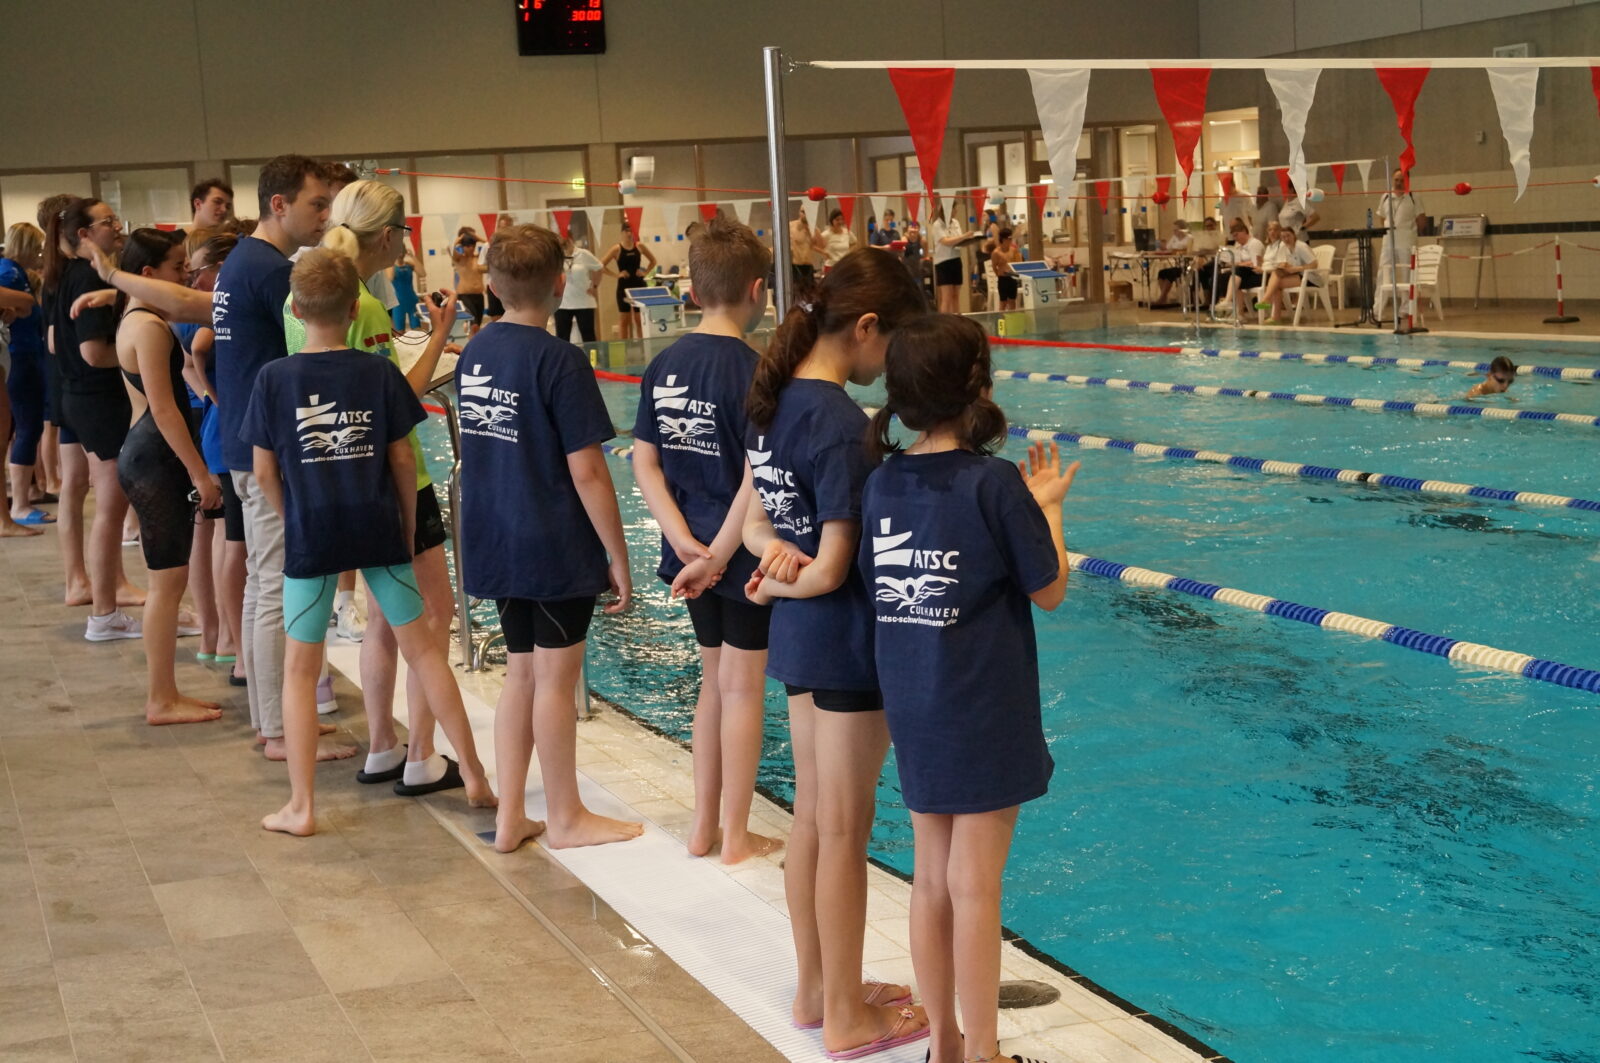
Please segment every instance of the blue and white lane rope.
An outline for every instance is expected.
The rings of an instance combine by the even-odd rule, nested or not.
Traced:
[[[1184,384],[1105,377],[1005,370],[994,370],[993,377],[1037,383],[1051,382],[1124,390],[1141,390],[1156,393],[1190,394],[1202,397],[1227,397],[1285,401],[1305,405],[1318,405],[1415,414],[1430,416],[1467,416],[1503,420],[1526,420],[1600,427],[1600,417],[1569,413],[1487,406],[1344,397],[1221,386]]]
[[[1174,348],[1174,353],[1195,353],[1206,357],[1221,358],[1254,359],[1265,361],[1298,361],[1315,364],[1386,365],[1409,368],[1446,368],[1465,369],[1480,373],[1488,373],[1490,363],[1460,360],[1428,359],[1382,356],[1295,352],[1194,348]],[[1561,380],[1600,380],[1600,369],[1550,366],[1520,365],[1517,370],[1518,375],[1542,377]]]
[[[1428,633],[1386,622],[1305,605],[1071,552],[1067,553],[1070,569],[1122,582],[1183,593],[1335,631],[1341,631],[1394,644],[1447,659],[1593,693],[1600,693],[1600,671]]]
[[[1212,463],[1251,471],[1388,487],[1403,490],[1600,512],[1600,501],[1536,492],[1529,492],[1409,477],[1227,454],[1220,452],[1113,439],[1070,432],[1057,432],[1013,426],[1007,430],[1013,436],[1031,441],[1064,443],[1090,449],[1116,449],[1147,456]]]

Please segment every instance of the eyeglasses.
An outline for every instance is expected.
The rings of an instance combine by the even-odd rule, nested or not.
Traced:
[[[412,227],[402,222],[391,222],[388,227],[402,231],[409,236],[414,231]]]
[[[111,228],[116,229],[120,229],[123,223],[121,218],[114,214],[104,218],[99,219],[91,223],[91,228],[100,225],[106,225]]]

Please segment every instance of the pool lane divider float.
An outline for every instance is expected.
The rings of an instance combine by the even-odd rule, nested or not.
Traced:
[[[1022,339],[990,335],[990,345],[1022,346],[1131,352],[1176,355],[1194,354],[1215,358],[1252,359],[1263,361],[1297,361],[1311,364],[1386,365],[1408,368],[1454,368],[1487,374],[1491,363],[1456,360],[1255,350],[1131,345]],[[1600,369],[1552,366],[1523,365],[1518,367],[1518,375],[1570,381],[1600,381]]]
[[[1600,512],[1600,501],[1536,492],[1530,492],[1409,477],[1227,454],[1219,452],[1107,438],[1072,432],[1057,432],[1014,426],[1007,428],[1010,435],[1031,441],[1065,443],[1088,449],[1115,449],[1141,455],[1216,464],[1251,471],[1349,483],[1361,483],[1403,490]]]
[[[993,370],[994,378],[1040,383],[1052,382],[1124,390],[1141,390],[1156,393],[1189,394],[1202,397],[1228,397],[1286,401],[1304,405],[1317,405],[1435,416],[1467,416],[1503,420],[1524,420],[1572,424],[1600,428],[1600,417],[1570,413],[1462,404],[1355,398],[1221,386],[1183,384],[1105,377],[1006,370]]]
[[[1394,624],[1301,604],[1068,551],[1070,569],[1125,583],[1191,595],[1333,631],[1340,631],[1390,643],[1446,659],[1593,693],[1600,693],[1600,671],[1428,633]]]

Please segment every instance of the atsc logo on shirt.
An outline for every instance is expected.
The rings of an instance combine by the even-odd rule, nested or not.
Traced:
[[[297,428],[304,453],[302,463],[354,459],[374,454],[373,444],[360,444],[371,432],[372,410],[337,410],[338,402],[321,403],[319,394],[309,395],[306,406],[296,408]]]
[[[661,448],[688,451],[709,456],[720,456],[720,445],[714,437],[715,427],[714,414],[717,404],[695,399],[688,395],[688,386],[675,386],[676,375],[667,375],[664,386],[655,386],[652,390],[652,401],[658,410],[682,411],[682,416],[669,413],[657,413],[657,422]]]
[[[923,603],[943,596],[960,582],[957,576],[940,574],[956,572],[959,562],[959,551],[922,550],[906,545],[913,536],[912,532],[893,533],[890,518],[882,518],[878,533],[872,537],[874,568],[878,573],[887,568],[905,568],[918,573],[904,577],[877,574],[875,578],[875,597],[878,602],[893,605],[897,613],[877,617],[881,623],[912,623],[941,627],[955,624],[960,608],[952,606],[928,606]]]
[[[517,415],[520,393],[494,387],[491,374],[483,374],[481,365],[474,365],[471,373],[464,372],[460,375],[461,419],[463,433],[490,437],[514,443],[519,438],[516,428],[505,425]]]
[[[776,531],[788,531],[797,536],[811,534],[812,522],[807,514],[793,512],[793,506],[800,496],[794,489],[793,473],[770,464],[772,453],[765,449],[765,436],[758,436],[756,447],[747,451],[747,456],[752,466],[752,475],[762,505]]]

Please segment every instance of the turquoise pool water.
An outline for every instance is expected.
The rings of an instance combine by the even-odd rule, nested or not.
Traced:
[[[1058,769],[1049,795],[1024,810],[1007,876],[1006,925],[1060,961],[1241,1061],[1600,1060],[1600,805],[1595,786],[1600,698],[1185,596],[1076,575],[1064,608],[1037,616],[1047,729]],[[1108,451],[1069,451],[1084,464],[1068,508],[1069,549],[1589,667],[1600,667],[1600,642],[1592,633],[1600,515],[1282,477]],[[995,394],[1014,424],[1583,497],[1600,496],[1591,455],[1600,429],[1522,422],[1486,422],[1003,381]],[[699,671],[687,616],[653,578],[657,537],[624,460],[613,461],[641,595],[630,615],[596,621],[589,660],[594,689],[662,731],[686,741]],[[1462,371],[1373,369],[1146,354],[995,348],[998,367],[1194,383],[1219,383],[1374,398],[1450,398],[1471,384]],[[1260,340],[1259,345],[1295,349],[1585,364],[1575,347],[1364,336]],[[883,776],[874,855],[909,872],[912,846],[891,763]],[[1600,414],[1600,393],[1591,386],[1522,379],[1514,392],[1524,407]],[[782,797],[791,787],[781,695],[770,691],[763,784]],[[1171,329],[1070,336],[1144,345],[1182,338]],[[617,425],[631,426],[636,388],[603,386]],[[1250,347],[1224,332],[1207,346]]]

